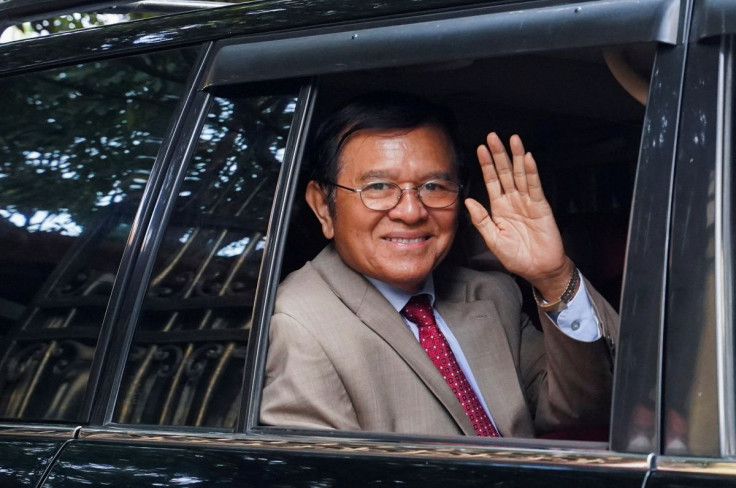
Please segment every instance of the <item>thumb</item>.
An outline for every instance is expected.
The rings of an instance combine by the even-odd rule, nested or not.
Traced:
[[[471,198],[465,199],[465,204],[470,216],[471,221],[476,228],[487,243],[492,242],[497,231],[496,225],[491,218],[487,210],[478,202]]]

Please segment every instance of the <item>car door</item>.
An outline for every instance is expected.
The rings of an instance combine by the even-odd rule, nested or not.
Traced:
[[[118,314],[110,318],[108,350],[90,411],[90,423],[61,451],[43,486],[161,484],[329,486],[387,483],[541,486],[641,486],[660,437],[659,422],[640,422],[640,411],[661,411],[659,355],[665,316],[661,304],[666,284],[672,176],[686,47],[683,39],[690,12],[687,2],[657,0],[624,2],[524,3],[478,7],[226,39],[207,49],[166,145],[172,151],[159,153],[160,178],[151,188],[150,208],[141,226],[132,233],[136,258],[118,296]],[[323,244],[308,225],[298,191],[306,180],[304,154],[309,125],[336,100],[364,90],[387,87],[419,90],[423,83],[440,96],[442,87],[470,89],[467,101],[460,90],[448,92],[469,115],[487,93],[477,86],[462,83],[472,77],[503,91],[492,97],[497,120],[540,133],[538,141],[547,141],[549,159],[559,158],[550,187],[561,208],[583,208],[608,223],[624,221],[616,231],[628,256],[618,287],[622,324],[609,440],[546,440],[502,439],[495,441],[352,432],[304,431],[259,425],[258,409],[270,314],[278,281]],[[605,83],[596,78],[607,69],[599,57],[604,46],[620,53],[645,53],[646,109],[608,74]],[[587,129],[584,147],[599,157],[596,165],[569,157],[570,133]],[[585,212],[568,212],[570,236],[588,227]],[[595,190],[591,198],[567,190],[572,182]],[[594,90],[576,90],[594,82],[610,87],[615,96]],[[475,254],[479,266],[488,265],[481,253]],[[503,110],[506,95],[513,107]],[[606,284],[607,274],[595,278]]]

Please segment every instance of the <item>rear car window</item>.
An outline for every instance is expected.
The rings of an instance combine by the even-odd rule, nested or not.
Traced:
[[[188,49],[90,63],[0,80],[5,116],[0,121],[0,334],[3,352],[0,364],[0,418],[55,421],[79,420],[100,329],[131,225],[172,114],[181,96],[194,53]]]

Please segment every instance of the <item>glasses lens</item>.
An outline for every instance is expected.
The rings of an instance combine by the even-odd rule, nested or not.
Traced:
[[[402,194],[402,190],[396,183],[382,182],[375,182],[367,185],[362,188],[360,192],[361,199],[365,206],[373,210],[389,210],[395,207],[398,203]],[[450,206],[456,201],[459,191],[459,186],[452,182],[444,180],[434,180],[424,184],[417,188],[418,196],[421,201],[426,207],[433,208],[444,208]]]
[[[400,198],[401,190],[399,186],[393,183],[383,182],[375,182],[367,185],[362,188],[360,195],[364,205],[370,209],[377,210],[388,210],[396,206]]]
[[[425,206],[432,208],[442,208],[450,206],[456,201],[459,191],[459,186],[452,182],[444,180],[435,180],[426,183],[419,187],[418,192],[421,200]]]

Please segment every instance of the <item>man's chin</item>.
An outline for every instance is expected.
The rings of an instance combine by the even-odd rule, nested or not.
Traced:
[[[423,286],[431,271],[430,271],[425,274],[417,274],[416,272],[404,274],[399,274],[393,273],[390,275],[383,278],[377,278],[395,287],[412,293],[419,290]]]

